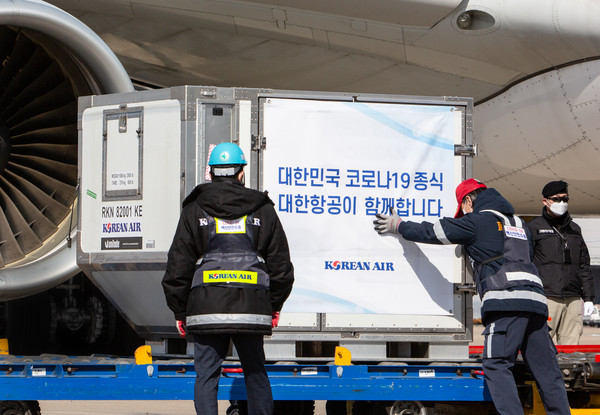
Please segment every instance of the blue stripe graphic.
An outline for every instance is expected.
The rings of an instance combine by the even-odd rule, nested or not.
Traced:
[[[448,139],[437,135],[428,133],[424,134],[416,134],[413,130],[394,119],[378,111],[371,106],[365,104],[353,102],[354,103],[345,103],[362,114],[404,135],[409,138],[429,145],[447,150],[454,151],[454,144],[450,143]],[[441,107],[431,107],[426,110],[437,113],[450,111],[449,109]]]
[[[309,299],[321,303],[337,307],[338,309],[337,313],[343,312],[352,313],[357,313],[374,314],[374,311],[352,302],[333,295],[309,289],[298,288],[294,288],[293,293],[293,297],[301,303]],[[303,296],[306,300],[300,300]]]

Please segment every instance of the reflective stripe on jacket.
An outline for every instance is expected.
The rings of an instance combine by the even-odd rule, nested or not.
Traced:
[[[486,261],[476,265],[474,269],[482,300],[482,314],[486,309],[510,308],[510,302],[530,302],[530,308],[539,314],[547,314],[547,301],[543,291],[543,286],[535,266],[530,259],[530,244],[521,219],[517,216],[507,216],[493,210],[489,209],[480,211],[480,213],[487,212],[492,213],[502,221],[504,238],[502,258],[503,262],[499,269],[493,274],[481,277],[481,269],[486,265]]]

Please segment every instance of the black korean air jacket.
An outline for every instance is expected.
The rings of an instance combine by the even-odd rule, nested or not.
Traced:
[[[514,212],[513,206],[495,190],[490,188],[480,193],[475,200],[474,211],[460,218],[444,218],[435,223],[424,222],[420,223],[405,221],[400,223],[398,229],[400,234],[406,239],[412,241],[433,244],[463,244],[472,262],[474,273],[474,278],[479,294],[482,299],[482,317],[485,323],[487,313],[498,311],[524,311],[547,315],[547,306],[541,283],[533,284],[526,282],[519,286],[510,286],[505,289],[488,294],[489,286],[483,282],[497,274],[504,263],[504,240],[503,223],[495,214],[483,211],[494,210],[512,219]],[[524,244],[530,252],[524,256],[523,270],[527,272],[533,271],[538,279],[535,268],[531,264],[531,242]],[[525,235],[530,238],[526,225],[522,224]]]
[[[271,312],[280,311],[291,291],[294,279],[294,274],[285,233],[270,199],[266,193],[247,188],[238,182],[224,180],[199,185],[185,198],[177,229],[168,254],[167,268],[162,283],[168,306],[173,311],[176,320],[187,321],[187,332],[193,334],[226,333],[271,334]],[[247,284],[202,284],[200,275],[204,256],[213,258],[223,249],[227,250],[228,240],[221,242],[217,253],[209,244],[215,233],[215,218],[233,220],[246,216],[250,219],[246,220],[249,244],[241,248],[243,252],[238,252],[241,261],[251,257],[258,257],[267,275],[267,286]],[[231,262],[223,267],[231,268]],[[232,249],[240,251],[239,247]]]
[[[544,208],[541,215],[527,223],[531,232],[534,246],[534,263],[538,268],[544,287],[547,296],[560,297],[564,298],[573,296],[582,297],[584,301],[593,301],[594,295],[594,284],[590,269],[590,259],[588,249],[581,232],[581,228],[574,222],[568,212],[557,218],[551,217]]]

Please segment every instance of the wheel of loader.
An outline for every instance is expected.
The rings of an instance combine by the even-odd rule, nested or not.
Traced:
[[[390,411],[390,415],[425,415],[425,407],[421,402],[417,401],[395,401],[392,406]]]
[[[0,415],[41,415],[41,412],[39,404],[37,401],[0,401]]]

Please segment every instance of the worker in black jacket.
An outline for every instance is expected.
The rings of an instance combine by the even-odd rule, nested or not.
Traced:
[[[280,310],[291,291],[294,277],[286,236],[268,194],[244,187],[244,167],[247,163],[241,149],[233,143],[222,143],[214,147],[209,159],[212,181],[198,186],[185,198],[178,226],[168,254],[167,268],[162,283],[168,306],[174,313],[180,335],[185,336],[186,332],[193,336],[195,368],[197,375],[194,394],[195,407],[198,414],[217,415],[217,392],[221,366],[229,348],[230,339],[233,340],[243,368],[248,400],[249,415],[270,414],[274,411],[270,385],[265,368],[265,356],[263,348],[263,335],[269,335],[278,322]]]
[[[558,344],[573,345],[578,344],[583,331],[583,315],[591,315],[593,311],[594,284],[590,269],[590,260],[589,253],[580,228],[572,219],[568,211],[568,184],[563,181],[552,181],[545,185],[542,191],[543,203],[542,215],[530,221],[528,226],[533,236],[534,254],[534,263],[538,268],[548,300],[550,334]]]
[[[522,415],[523,411],[511,369],[520,350],[539,386],[544,406],[548,415],[565,415],[570,413],[566,391],[556,357],[556,349],[548,334],[546,301],[541,281],[530,258],[531,250],[527,229],[519,217],[515,216],[513,206],[494,189],[489,189],[482,183],[474,179],[467,179],[456,188],[458,207],[454,218],[443,218],[435,223],[402,221],[393,211],[391,215],[378,214],[374,222],[377,233],[397,233],[407,240],[432,244],[463,244],[472,262],[474,278],[482,303],[481,310],[485,336],[483,366],[486,382],[494,403],[499,414]]]

